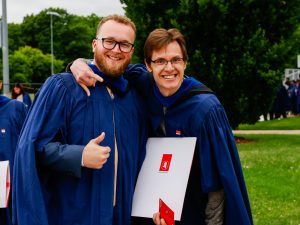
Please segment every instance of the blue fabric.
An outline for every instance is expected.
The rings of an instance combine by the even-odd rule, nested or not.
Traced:
[[[23,102],[29,109],[32,103],[31,99],[28,93],[27,92],[23,92]]]
[[[43,150],[38,154],[38,160],[40,164],[46,167],[48,167],[54,170],[60,171],[64,173],[68,173],[69,175],[78,177],[79,179],[81,176],[81,167],[82,155],[84,148],[84,146],[80,145],[73,145],[63,144],[59,142],[53,142],[46,144]],[[65,160],[60,160],[63,158]]]
[[[135,65],[127,76],[131,84],[138,88],[146,98],[149,107],[151,128],[153,136],[180,137],[197,137],[196,149],[183,209],[182,219],[181,222],[176,222],[176,225],[194,225],[205,224],[204,211],[208,192],[213,192],[224,188],[225,198],[225,212],[224,225],[249,225],[253,224],[251,210],[243,175],[237,148],[233,134],[224,109],[220,102],[214,94],[200,94],[192,96],[179,104],[169,104],[166,108],[165,100],[159,99],[155,93],[154,81],[150,77],[143,65]],[[189,89],[182,88],[183,91],[178,98],[182,98],[189,93]],[[150,223],[143,219],[136,224],[140,225]],[[171,102],[176,102],[173,98]],[[161,129],[164,124],[164,130]]]
[[[103,78],[104,82],[103,83],[113,90],[115,92],[124,94],[127,90],[128,86],[128,82],[123,76],[117,77],[110,77],[106,75],[99,70],[95,64],[89,64],[89,66],[93,71],[96,74]]]
[[[202,83],[198,81],[191,77],[186,77],[183,81],[180,87],[177,91],[176,93],[175,93],[171,96],[166,97],[161,94],[155,82],[153,84],[153,91],[156,97],[162,105],[168,107],[175,103],[175,101],[182,97],[183,95],[193,87],[201,85]]]
[[[10,165],[10,169],[11,179],[13,178],[14,174],[13,175],[14,156],[17,143],[22,126],[26,116],[27,111],[25,105],[18,101],[10,99],[4,96],[0,96],[0,161],[9,160]],[[11,196],[8,208],[4,209],[4,208],[0,209],[0,225],[8,225],[12,224],[11,221],[11,212],[10,214],[11,206]]]
[[[15,175],[14,184],[16,188],[13,194],[14,221],[21,225],[34,225],[39,224],[48,225],[70,224],[93,225],[130,225],[130,220],[132,200],[135,182],[145,153],[145,145],[146,141],[143,106],[137,93],[133,90],[128,91],[124,96],[114,95],[113,100],[102,83],[98,83],[91,91],[91,96],[87,97],[84,91],[76,82],[71,74],[52,75],[45,83],[36,96],[25,123],[19,142],[15,158]],[[45,150],[45,145],[53,141],[59,141],[63,144],[76,145],[85,145],[92,139],[98,136],[103,131],[107,134],[101,145],[111,147],[110,157],[102,169],[97,170],[82,168],[80,178],[71,175],[67,172],[56,167],[55,170],[41,165],[36,157]],[[114,184],[114,165],[115,149],[115,136],[118,148],[118,167],[116,205],[113,208]]]
[[[5,96],[2,96],[1,94],[0,99],[0,106],[4,105],[5,104],[9,101],[10,101],[10,98],[9,98]]]

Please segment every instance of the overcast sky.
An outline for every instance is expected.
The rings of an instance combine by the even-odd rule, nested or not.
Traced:
[[[86,16],[94,13],[98,16],[105,16],[116,13],[119,14],[125,14],[121,4],[119,0],[6,0],[7,10],[7,22],[10,23],[14,22],[15,23],[21,23],[24,16],[33,14],[36,15],[41,11],[50,7],[61,8],[66,9],[69,14],[72,14]],[[1,3],[1,14],[2,16],[2,2]]]

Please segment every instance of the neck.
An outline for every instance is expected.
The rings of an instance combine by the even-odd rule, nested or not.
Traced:
[[[172,96],[175,92],[176,94],[176,92],[179,88],[178,86],[178,88],[174,90],[175,89],[169,90],[171,89],[166,89],[158,87],[159,90],[162,95],[162,96],[167,97]]]

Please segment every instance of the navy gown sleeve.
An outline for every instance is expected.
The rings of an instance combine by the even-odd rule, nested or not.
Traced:
[[[147,97],[149,92],[152,90],[152,82],[151,77],[146,68],[144,64],[130,64],[125,72],[124,77],[124,78],[128,80],[130,85],[134,87],[143,97]]]
[[[43,198],[43,194],[38,177],[38,173],[36,168],[37,164],[35,156],[37,154],[42,154],[45,145],[52,141],[59,131],[61,129],[66,129],[64,126],[66,123],[68,113],[72,110],[72,96],[69,95],[62,79],[58,76],[54,75],[47,79],[47,80],[36,96],[35,100],[27,117],[17,146],[15,158],[13,185],[15,187],[12,192],[13,198],[13,213],[14,223],[17,223],[16,218],[24,223],[21,224],[48,224],[47,216]],[[36,214],[36,217],[31,216]]]
[[[79,178],[81,177],[81,163],[83,150],[85,146],[81,145],[71,145],[63,144],[59,142],[51,142],[44,146],[44,149],[38,155],[38,160],[40,164],[53,170],[60,171]]]
[[[233,134],[223,107],[220,104],[211,109],[204,120],[203,126],[200,129],[200,133],[198,138],[199,142],[198,146],[200,153],[201,177],[202,187],[204,192],[213,192],[222,189],[223,187],[225,195],[225,216],[224,221],[226,225],[237,224],[249,225],[253,224],[250,206],[245,184],[238,152]]]

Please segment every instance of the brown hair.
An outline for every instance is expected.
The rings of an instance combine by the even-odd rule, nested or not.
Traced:
[[[24,90],[24,88],[23,84],[19,83],[15,83],[12,89],[12,99],[16,99],[19,95],[23,94]],[[14,87],[15,89],[15,87],[20,88],[20,93],[19,94],[15,93]]]
[[[97,29],[96,35],[97,35],[103,24],[108,21],[111,20],[115,21],[115,22],[130,26],[134,31],[135,34],[136,32],[136,27],[133,21],[129,18],[125,16],[114,14],[112,15],[110,15],[102,18],[98,24]]]
[[[174,28],[168,30],[161,28],[152,31],[148,36],[145,42],[144,49],[144,58],[147,64],[150,64],[152,59],[151,59],[153,51],[158,50],[174,41],[176,41],[179,45],[181,49],[183,56],[183,60],[186,62],[188,58],[187,53],[186,47],[186,43],[184,37],[180,32],[178,29]]]

